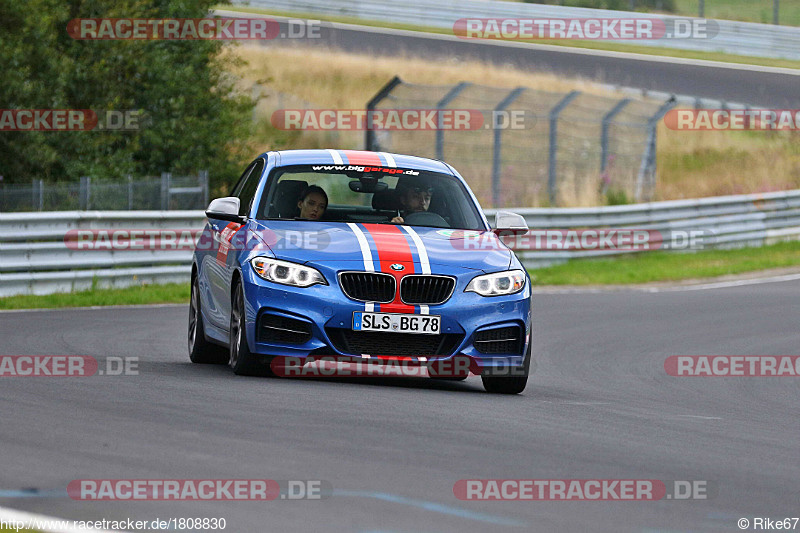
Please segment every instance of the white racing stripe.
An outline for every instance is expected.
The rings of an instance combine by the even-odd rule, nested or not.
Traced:
[[[388,153],[384,152],[380,152],[378,153],[384,157],[386,161],[386,165],[389,167],[397,167],[397,165],[392,155]]]
[[[413,228],[409,226],[399,226],[408,233],[415,245],[417,250],[422,271],[422,274],[431,274],[431,270],[427,251],[422,240]],[[429,305],[420,305],[420,314],[426,315],[429,314]]]
[[[340,165],[344,164],[344,162],[341,156],[338,152],[337,150],[331,149],[327,149],[327,150],[331,155],[335,164],[339,164]]]
[[[354,223],[347,223],[355,235],[358,241],[364,262],[364,267],[367,272],[373,272],[375,271],[373,259],[369,244],[362,230]],[[374,303],[367,302],[365,305],[365,312],[374,312]]]

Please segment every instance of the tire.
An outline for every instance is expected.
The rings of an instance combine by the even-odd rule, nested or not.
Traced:
[[[196,275],[192,282],[191,288],[188,333],[188,346],[189,356],[192,363],[201,364],[225,364],[228,360],[228,354],[223,348],[208,341],[205,336],[201,310],[201,302],[199,290],[199,285]]]
[[[529,343],[528,351],[523,366],[515,368],[513,373],[519,372],[521,375],[503,376],[492,376],[482,375],[481,377],[485,390],[490,393],[511,395],[518,394],[524,391],[528,380],[532,349],[533,337]]]
[[[245,325],[246,321],[243,288],[241,283],[237,283],[233,293],[231,311],[229,353],[228,364],[236,375],[249,376],[273,376],[269,365],[270,357],[256,355],[251,352],[247,340]]]

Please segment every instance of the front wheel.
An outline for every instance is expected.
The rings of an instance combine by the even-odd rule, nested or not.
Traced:
[[[236,375],[253,376],[265,376],[272,375],[268,358],[254,354],[250,350],[246,335],[246,319],[243,286],[239,282],[234,291],[231,309],[230,334],[230,350],[229,365]]]
[[[533,338],[531,337],[529,344],[528,351],[522,366],[511,369],[508,376],[500,376],[482,375],[481,377],[485,390],[490,393],[503,394],[518,394],[524,391],[527,384],[531,359]]]

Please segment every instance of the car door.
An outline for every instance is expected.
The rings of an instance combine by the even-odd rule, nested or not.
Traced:
[[[243,229],[244,225],[216,219],[209,219],[210,230],[212,234],[214,245],[212,251],[205,259],[204,265],[210,291],[210,295],[213,300],[208,318],[214,326],[226,331],[229,327],[231,304],[231,280],[234,272],[237,267],[237,247],[244,243],[246,239],[237,239],[236,234]],[[251,163],[240,178],[231,195],[240,199],[240,215],[247,216],[265,166],[264,158],[260,158]]]

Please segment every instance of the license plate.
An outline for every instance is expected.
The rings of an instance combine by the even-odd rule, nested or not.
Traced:
[[[376,331],[421,334],[440,334],[440,315],[418,315],[410,314],[353,312],[353,331]]]

